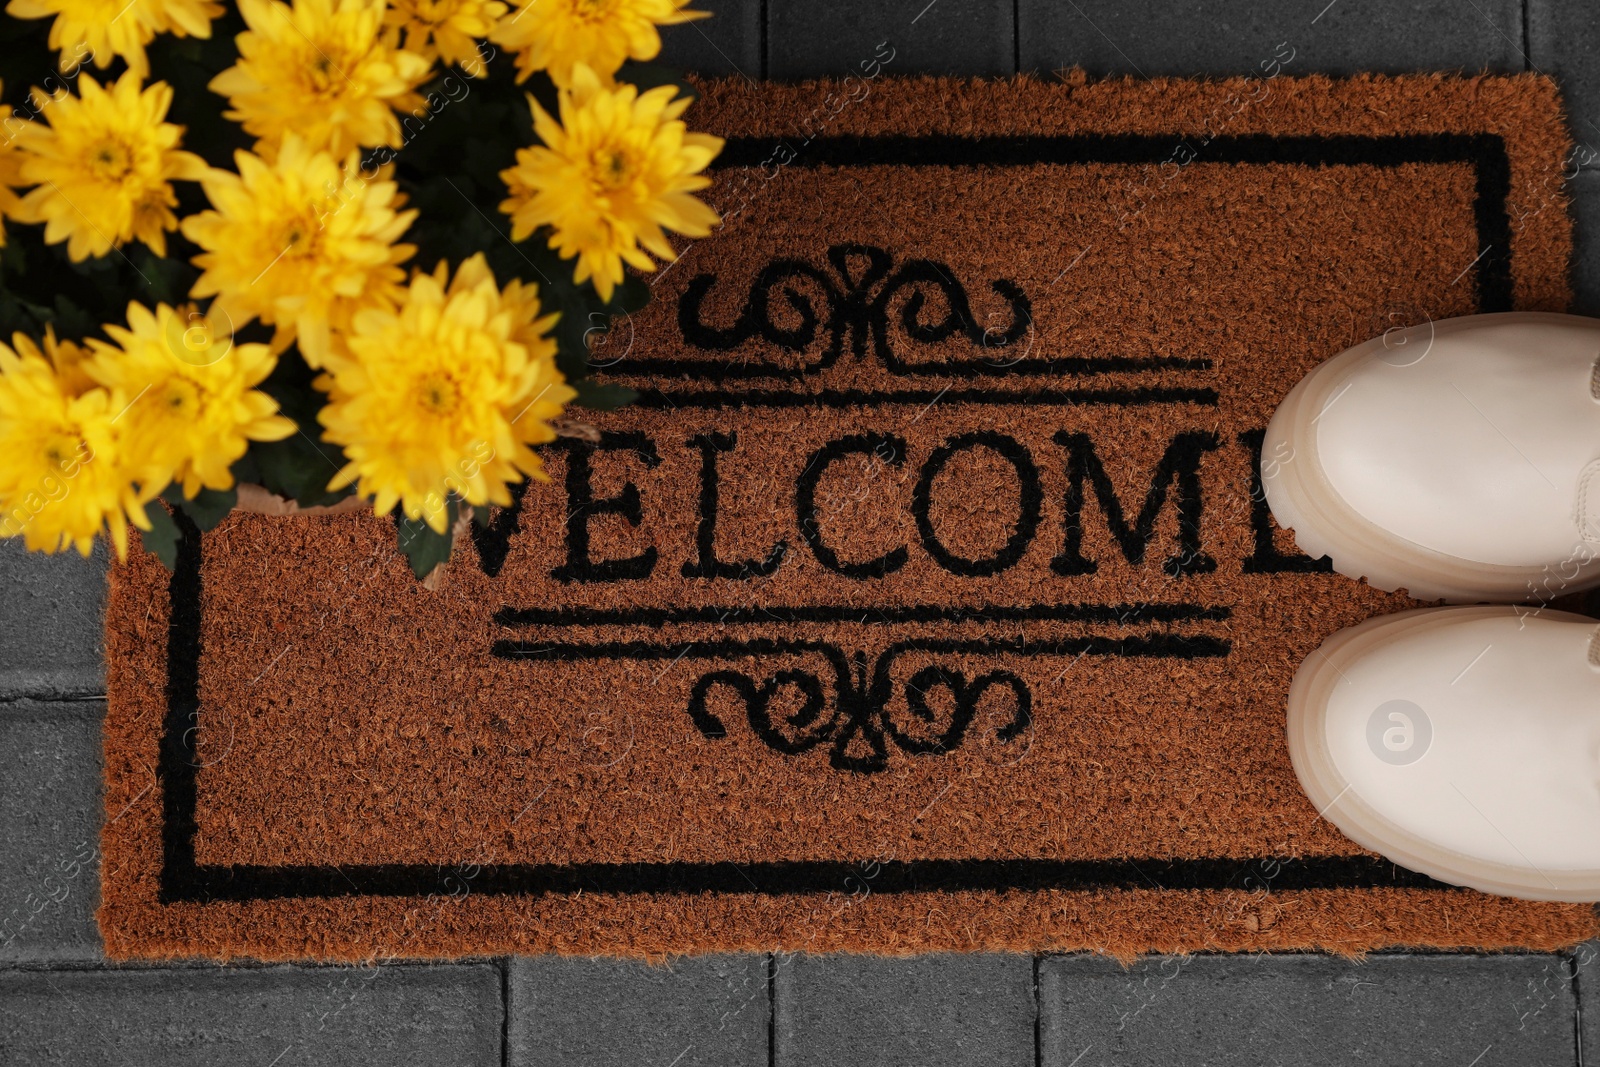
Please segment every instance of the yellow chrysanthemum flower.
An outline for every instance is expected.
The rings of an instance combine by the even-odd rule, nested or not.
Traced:
[[[557,86],[571,85],[576,65],[583,64],[608,81],[628,58],[647,62],[659,54],[661,43],[657,26],[687,22],[710,14],[686,9],[693,0],[516,0],[517,13],[499,23],[490,39],[516,52],[519,83],[536,71],[545,69]]]
[[[623,276],[623,262],[646,271],[655,267],[645,250],[669,262],[676,257],[663,228],[694,237],[705,237],[719,220],[715,212],[690,194],[711,184],[701,173],[723,147],[721,138],[689,131],[679,117],[691,102],[666,85],[641,94],[632,86],[604,87],[593,72],[581,65],[575,71],[572,89],[561,91],[559,124],[529,96],[536,133],[543,144],[518,150],[515,166],[501,173],[511,195],[499,207],[512,218],[514,240],[523,240],[544,224],[554,229],[548,245],[565,258],[577,257],[576,282],[592,278],[601,298],[607,300]]]
[[[484,77],[487,72],[477,41],[486,37],[508,10],[507,4],[498,0],[391,0],[384,18],[387,25],[404,33],[404,48],[431,61],[437,58],[448,64],[455,64],[471,77]]]
[[[416,53],[391,47],[383,38],[384,0],[295,0],[293,6],[273,0],[239,0],[239,9],[250,29],[236,37],[241,60],[208,83],[211,90],[226,97],[233,108],[225,113],[259,140],[255,151],[270,158],[277,143],[293,132],[315,149],[326,149],[339,159],[357,147],[401,147],[404,138],[394,108],[410,111],[423,105],[414,89],[428,74],[432,63]]]
[[[193,260],[204,271],[191,291],[191,297],[217,296],[210,308],[211,318],[236,330],[255,318],[278,328],[275,348],[297,339],[303,356],[312,367],[320,366],[329,349],[332,330],[343,328],[356,307],[374,305],[391,306],[401,296],[405,273],[400,266],[416,249],[410,244],[396,244],[417,213],[397,210],[402,200],[393,181],[371,180],[361,172],[355,152],[340,166],[328,152],[314,151],[292,134],[285,139],[272,165],[247,152],[236,152],[237,174],[213,169],[201,182],[214,208],[183,219],[182,233],[205,250]]]
[[[130,72],[141,80],[149,74],[145,47],[159,32],[209,39],[211,21],[224,13],[221,5],[210,0],[11,0],[5,11],[18,19],[54,18],[48,38],[49,47],[59,52],[59,70],[71,73],[91,59],[97,68],[104,69],[118,56],[126,60]]]
[[[510,504],[509,483],[545,477],[539,457],[527,446],[555,439],[549,422],[575,394],[555,366],[555,343],[547,335],[557,316],[540,316],[536,293],[518,283],[502,294],[481,255],[464,262],[452,284],[445,286],[446,268],[414,277],[398,310],[370,309],[359,312],[340,352],[333,355],[318,383],[331,397],[319,415],[328,440],[343,446],[349,461],[330,482],[330,490],[356,483],[359,495],[372,498],[379,515],[400,505],[409,519],[423,521],[440,534],[447,530],[447,497],[452,492],[473,505]]]
[[[14,336],[15,349],[0,343],[0,537],[23,536],[28,549],[51,553],[71,545],[88,556],[95,534],[108,529],[119,559],[125,557],[128,523],[149,530],[143,504],[161,489],[157,486],[141,491],[119,457],[119,417],[125,405],[122,394],[101,388],[78,389],[84,379],[69,370],[61,374],[27,336]],[[63,342],[58,350],[75,360],[77,349]]]
[[[159,303],[154,312],[137,303],[129,303],[126,328],[109,324],[104,327],[114,343],[90,339],[93,356],[87,370],[98,382],[131,399],[123,417],[122,446],[128,465],[140,471],[143,482],[163,487],[171,481],[181,482],[184,495],[192,499],[201,489],[226,490],[234,485],[231,465],[245,454],[250,441],[277,441],[297,432],[296,423],[278,414],[277,401],[255,387],[273,371],[277,361],[266,344],[235,344],[228,332],[215,330],[213,322],[190,305],[177,309]]]
[[[88,372],[89,352],[77,342],[56,339],[53,325],[47,325],[42,345],[37,344],[32,338],[20,333],[14,335],[13,342],[21,356],[46,359],[51,365],[62,388],[68,396],[78,397],[93,389],[97,383]]]
[[[22,185],[22,154],[16,148],[16,141],[0,141],[0,219],[15,218],[22,201],[16,194],[16,186]],[[5,248],[5,226],[0,223],[0,248]]]
[[[21,175],[22,154],[16,143],[16,136],[27,124],[13,117],[7,122],[4,134],[0,136],[0,219],[15,216],[21,201],[15,191],[16,187],[24,185]],[[4,246],[6,238],[4,225],[0,225],[0,247]],[[3,94],[3,83],[0,83],[0,94]]]
[[[201,158],[179,148],[184,128],[164,121],[174,94],[170,86],[159,82],[142,89],[139,78],[129,70],[108,91],[87,75],[80,76],[80,98],[62,94],[50,98],[35,90],[35,102],[45,121],[28,123],[17,131],[16,141],[21,154],[20,179],[35,186],[11,212],[20,221],[44,223],[46,243],[67,242],[69,258],[76,262],[103,255],[133,239],[141,240],[160,256],[166,255],[165,233],[178,227],[172,180],[198,180],[208,169]]]

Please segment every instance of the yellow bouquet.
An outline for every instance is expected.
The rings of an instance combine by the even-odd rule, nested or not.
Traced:
[[[678,0],[239,0],[237,8],[202,0],[10,0],[0,21],[0,95],[9,110],[0,142],[0,335],[0,446],[0,537],[22,536],[31,550],[89,549],[103,531],[121,557],[130,524],[170,566],[183,529],[209,530],[234,506],[240,484],[255,484],[306,507],[358,496],[396,520],[399,543],[419,577],[447,557],[459,507],[510,503],[510,485],[543,475],[538,453],[568,404],[612,409],[632,394],[588,377],[590,334],[649,298],[641,273],[676,255],[667,233],[705,237],[719,219],[696,195],[722,142],[687,129],[688,88],[649,62],[660,52],[659,26],[703,16]]]

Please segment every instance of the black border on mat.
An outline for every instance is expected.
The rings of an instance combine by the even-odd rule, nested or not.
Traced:
[[[176,516],[183,534],[171,580],[165,714],[157,770],[163,794],[161,903],[376,896],[409,897],[479,893],[501,895],[678,893],[786,894],[876,892],[1087,890],[1117,888],[1189,890],[1455,888],[1381,860],[1358,856],[1236,859],[1002,860],[871,860],[687,863],[297,866],[199,865],[195,858],[197,787],[194,734],[198,726],[202,572],[200,533],[181,513]],[[1479,312],[1511,310],[1513,290],[1509,220],[1510,166],[1502,137],[1489,134],[1434,134],[1379,136],[1275,136],[1216,136],[1199,151],[1194,163],[1397,166],[1412,163],[1470,163],[1476,171],[1474,218],[1481,253],[1475,264]],[[779,165],[775,153],[785,142],[759,138],[730,138],[715,167],[808,166],[1002,166],[1088,163],[1161,164],[1187,139],[1175,134],[1053,137],[822,137],[806,142]],[[776,392],[647,390],[640,399],[645,406],[739,407],[786,395]],[[887,394],[807,398],[822,407],[905,402]],[[1214,398],[1183,395],[1155,401],[1215,403]],[[649,373],[644,360],[629,372]],[[1022,395],[1001,402],[1028,403]]]
[[[479,893],[502,895],[678,893],[759,894],[948,892],[1064,889],[1283,890],[1341,888],[1455,888],[1380,860],[1355,855],[1298,858],[1068,861],[1044,859],[875,861],[871,860],[694,863],[522,864],[496,866],[403,864],[328,866],[199,865],[195,859],[197,784],[194,733],[198,725],[202,566],[201,533],[180,512],[174,516],[183,534],[169,588],[171,604],[167,654],[167,708],[157,772],[163,788],[163,857],[159,893],[161,903],[376,896],[417,897]]]
[[[712,170],[751,168],[774,175],[788,168],[901,165],[966,168],[1047,165],[1117,164],[1156,167],[1171,162],[1180,144],[1194,153],[1185,164],[1397,167],[1409,164],[1471,164],[1475,174],[1474,219],[1480,255],[1474,262],[1479,312],[1510,311],[1513,303],[1509,216],[1510,166],[1502,136],[1494,134],[1317,135],[1220,135],[1194,149],[1185,136],[1122,134],[1058,136],[828,136],[799,142],[749,137],[728,138]],[[850,390],[795,391],[776,389],[669,390],[646,386],[637,403],[650,408],[725,406],[735,397],[746,406],[789,407],[822,403],[832,406],[924,403],[943,390],[909,388],[868,393]],[[1120,391],[1076,388],[1031,390],[961,389],[947,397],[969,403],[1010,403],[1025,396],[1036,404],[1127,403]],[[629,358],[611,370],[626,378],[708,375],[719,366],[715,360]],[[1132,390],[1142,403],[1217,403],[1213,389],[1187,387],[1157,387]],[[966,377],[959,368],[934,367],[928,373]]]

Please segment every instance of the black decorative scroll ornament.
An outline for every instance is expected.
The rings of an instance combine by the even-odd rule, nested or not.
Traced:
[[[929,259],[910,259],[894,270],[890,253],[870,245],[849,243],[831,246],[826,254],[832,273],[795,258],[771,260],[754,279],[740,315],[730,327],[719,328],[702,321],[702,305],[718,279],[711,273],[694,277],[679,301],[679,326],[685,340],[694,347],[726,352],[757,336],[784,351],[799,352],[812,347],[821,331],[828,341],[818,357],[801,365],[750,360],[730,367],[698,360],[669,360],[674,371],[711,377],[800,377],[832,367],[847,347],[860,360],[870,349],[894,373],[1004,373],[1005,365],[983,359],[905,363],[897,357],[889,338],[890,302],[905,291],[898,322],[905,336],[918,343],[937,344],[959,335],[984,351],[1011,346],[1028,334],[1031,324],[1031,302],[1020,287],[1008,279],[996,279],[989,287],[1008,304],[1010,323],[1002,330],[978,324],[965,289],[948,266]],[[791,326],[781,325],[773,316],[776,293],[797,321]],[[937,292],[946,308],[942,317],[934,318],[928,297]]]
[[[1023,679],[1006,670],[994,670],[969,679],[963,672],[938,663],[921,668],[904,685],[905,711],[898,716],[890,709],[896,687],[890,671],[897,654],[913,646],[895,646],[877,658],[869,680],[866,653],[856,652],[848,659],[836,647],[821,645],[812,648],[827,659],[833,671],[831,709],[825,681],[812,671],[787,667],[760,679],[738,670],[717,670],[702,674],[691,690],[688,712],[700,734],[714,740],[727,737],[727,726],[709,708],[711,694],[726,689],[740,700],[753,733],[771,749],[787,755],[798,755],[827,744],[830,762],[836,769],[860,773],[879,772],[887,767],[889,742],[910,755],[943,755],[961,746],[985,696],[992,691],[1009,694],[1010,720],[995,730],[995,738],[1007,744],[1028,731],[1032,723],[1032,694]],[[929,696],[939,688],[949,692],[949,712],[936,712]],[[800,706],[786,713],[774,710],[777,703]]]

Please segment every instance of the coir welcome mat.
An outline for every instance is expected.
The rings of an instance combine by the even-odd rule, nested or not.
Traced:
[[[1321,818],[1297,788],[1284,743],[1284,695],[1297,663],[1334,630],[1410,603],[1330,573],[1273,527],[1253,475],[1267,417],[1301,373],[1347,346],[1401,325],[1472,312],[1566,307],[1569,230],[1560,184],[1566,142],[1556,90],[1540,78],[1427,78],[1068,84],[865,80],[786,87],[708,84],[696,124],[728,137],[712,196],[727,225],[654,280],[654,303],[609,338],[609,375],[642,391],[638,404],[600,420],[599,441],[567,439],[546,451],[551,475],[469,541],[436,592],[419,587],[393,549],[388,519],[235,517],[185,545],[175,574],[141,554],[115,572],[110,609],[102,927],[109,955],[348,959],[537,951],[645,955],[727,950],[1366,950],[1384,945],[1553,948],[1595,935],[1590,907],[1506,901],[1438,885],[1361,851]]]

